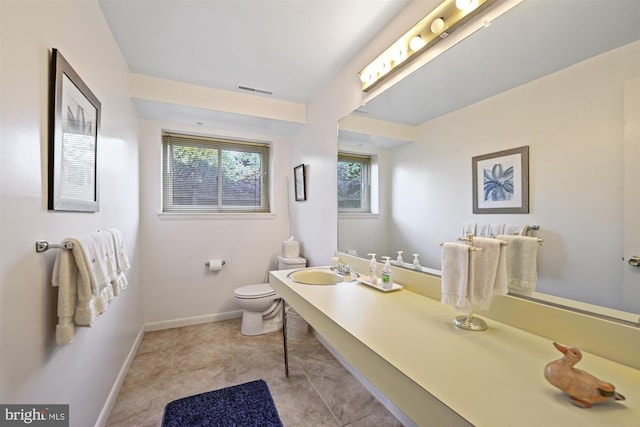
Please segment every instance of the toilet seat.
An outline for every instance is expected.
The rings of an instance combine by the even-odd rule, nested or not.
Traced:
[[[267,297],[276,295],[276,291],[271,288],[269,284],[255,284],[251,285],[246,285],[235,289],[234,292],[235,297],[242,299],[255,299]]]

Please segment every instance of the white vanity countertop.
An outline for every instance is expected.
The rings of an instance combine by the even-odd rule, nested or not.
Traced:
[[[271,272],[281,283],[272,283],[274,289],[284,286],[301,297],[317,310],[399,371],[469,422],[477,427],[520,426],[640,426],[640,371],[587,353],[576,366],[614,384],[619,392],[626,396],[626,401],[597,404],[588,410],[571,405],[569,397],[545,381],[543,374],[545,364],[562,356],[547,339],[486,318],[489,329],[480,333],[458,329],[451,323],[459,313],[435,300],[406,290],[384,293],[355,282],[326,286],[304,285],[288,280],[286,276],[290,271]]]

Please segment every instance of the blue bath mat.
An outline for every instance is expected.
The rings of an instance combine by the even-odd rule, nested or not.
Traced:
[[[266,382],[262,380],[258,380],[226,388],[179,399],[171,402],[166,405],[163,418],[162,427],[187,427],[204,426],[227,427],[283,427]]]

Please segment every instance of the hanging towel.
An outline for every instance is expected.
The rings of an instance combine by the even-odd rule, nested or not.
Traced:
[[[127,287],[127,280],[124,273],[130,266],[121,235],[110,230],[82,235],[75,238],[68,238],[63,241],[73,243],[73,250],[60,250],[56,257],[52,280],[52,284],[58,287],[58,323],[56,327],[56,340],[59,345],[69,344],[74,340],[75,325],[90,326],[97,316],[105,310],[112,299]]]
[[[103,312],[108,303],[108,297],[104,292],[94,293],[91,282],[90,266],[91,262],[85,258],[85,252],[79,239],[67,239],[63,241],[73,243],[73,250],[59,250],[56,258],[52,283],[58,287],[58,323],[56,327],[56,340],[59,345],[70,344],[74,337],[75,325],[90,325],[97,315]]]
[[[108,248],[104,233],[96,232],[78,236],[76,239],[80,244],[89,274],[92,293],[96,295],[103,293],[108,286],[110,286],[111,280],[110,270],[108,260],[108,256],[109,248]]]
[[[458,310],[467,312],[470,311],[471,306],[469,298],[469,286],[470,282],[473,278],[473,270],[470,261],[469,246],[461,243],[445,242],[442,246],[441,283],[442,281],[442,293],[441,302],[451,306]]]
[[[126,249],[125,250],[124,240],[121,232],[117,229],[112,228],[108,230],[112,235],[114,241],[116,252],[116,260],[118,268],[118,272],[122,273],[130,268],[130,264]]]
[[[128,282],[124,272],[130,268],[130,264],[125,247],[123,238],[121,232],[117,229],[108,229],[107,232],[109,234],[114,246],[114,251],[116,268],[114,273],[111,277],[111,285],[115,296],[118,295],[128,287]]]
[[[534,237],[506,235],[501,235],[497,238],[508,243],[505,254],[508,288],[516,293],[524,295],[530,295],[535,290],[537,278],[537,253],[539,245],[538,239]]]
[[[490,225],[488,224],[477,224],[476,229],[476,236],[487,237],[491,236],[490,235]]]
[[[528,235],[529,228],[528,225],[516,224],[506,224],[504,230],[504,235],[515,235],[524,236]]]
[[[495,237],[502,234],[506,234],[504,232],[505,225],[503,224],[490,224],[489,227],[489,237]]]
[[[463,223],[462,226],[462,232],[461,237],[465,237],[470,233],[474,235],[476,234],[476,223]]]
[[[506,271],[505,255],[503,241],[494,238],[477,237],[473,239],[473,245],[483,251],[473,253],[473,281],[471,284],[471,294],[470,301],[473,306],[477,306],[483,309],[488,309],[494,294],[507,294]]]

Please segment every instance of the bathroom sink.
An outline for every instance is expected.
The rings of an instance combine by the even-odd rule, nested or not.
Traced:
[[[333,271],[327,268],[326,269],[316,268],[308,268],[306,269],[297,270],[288,274],[288,278],[297,283],[313,285],[332,285],[347,281],[353,281],[357,276],[357,272],[346,276],[340,275]]]

